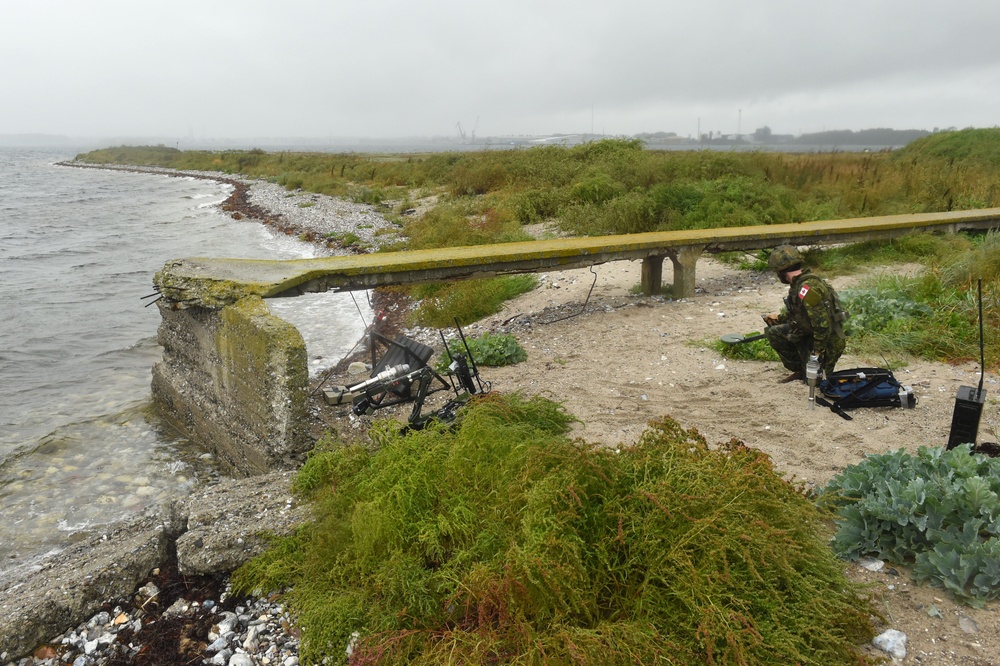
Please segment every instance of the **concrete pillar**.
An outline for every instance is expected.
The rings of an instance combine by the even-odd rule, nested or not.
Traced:
[[[666,251],[673,264],[673,278],[672,297],[677,298],[689,298],[695,295],[695,268],[697,260],[703,252],[705,248],[688,246]]]
[[[662,285],[662,272],[663,256],[651,256],[643,259],[641,269],[641,288],[644,295],[652,295],[660,292]]]

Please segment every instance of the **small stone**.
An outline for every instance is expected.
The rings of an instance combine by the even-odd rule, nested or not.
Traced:
[[[906,655],[906,651],[905,647],[907,638],[905,633],[893,629],[889,629],[884,632],[872,640],[873,645],[897,659],[903,659]]]
[[[33,658],[39,660],[51,659],[57,656],[56,649],[50,646],[44,645],[35,650],[32,654]]]
[[[229,661],[228,666],[254,666],[252,658],[248,655],[244,653],[236,653],[231,656]]]
[[[159,595],[160,591],[158,587],[152,582],[148,582],[138,590],[138,595],[143,598],[148,599]]]
[[[218,652],[210,661],[211,664],[218,666],[226,666],[230,658],[233,654],[230,649],[226,648]]]
[[[858,565],[872,572],[880,571],[884,567],[884,562],[876,558],[867,557],[863,557],[858,560]]]
[[[210,638],[214,634],[216,638],[234,630],[238,620],[237,616],[233,613],[229,612],[225,612],[222,619],[211,629]]]
[[[228,641],[223,637],[219,637],[210,644],[205,648],[206,651],[212,653],[216,653],[220,652],[224,650],[228,647]]]
[[[180,598],[172,604],[164,613],[165,616],[178,616],[187,612],[190,606],[189,602],[182,598]]]
[[[979,631],[978,625],[973,619],[963,615],[959,617],[959,626],[963,632],[971,634],[977,634]]]

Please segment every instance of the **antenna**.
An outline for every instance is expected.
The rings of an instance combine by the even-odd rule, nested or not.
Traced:
[[[978,306],[979,328],[979,339],[981,363],[981,367],[980,378],[977,391],[977,396],[984,391],[983,387],[985,375],[984,333],[983,326],[983,312],[982,289],[982,279],[978,279]]]
[[[986,393],[983,387],[985,370],[982,293],[982,279],[978,280],[978,290],[979,341],[980,345],[981,365],[980,377],[978,388],[967,386],[960,386],[956,398],[951,429],[947,445],[948,451],[964,443],[970,443],[974,451],[978,434],[978,430]]]

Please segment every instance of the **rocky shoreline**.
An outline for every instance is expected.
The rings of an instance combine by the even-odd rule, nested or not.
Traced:
[[[19,579],[12,577],[0,581],[0,663],[26,665],[73,663],[82,666],[101,664],[151,663],[166,664],[190,662],[179,651],[175,660],[163,644],[163,632],[178,633],[185,625],[212,620],[209,627],[223,620],[225,612],[232,612],[221,597],[229,571],[266,548],[266,534],[289,535],[308,516],[308,508],[296,503],[290,491],[291,470],[256,477],[218,482],[184,498],[155,507],[139,517],[79,543],[44,562],[39,569]],[[138,659],[148,644],[159,643],[157,661]],[[189,637],[187,644],[210,643],[206,635]],[[216,589],[219,593],[206,608],[205,602]],[[246,608],[260,600],[241,600]],[[130,632],[119,641],[115,637],[126,630]]]
[[[142,516],[80,542],[43,561],[37,568],[0,578],[0,664],[7,666],[206,663],[239,666],[258,664],[294,666],[298,663],[298,634],[293,620],[281,604],[280,595],[263,598],[236,598],[228,589],[228,573],[265,549],[265,535],[288,536],[307,516],[307,507],[297,505],[290,491],[291,469],[258,477],[224,480],[145,512]],[[232,194],[219,206],[235,219],[250,219],[314,244],[323,256],[369,251],[395,239],[398,228],[371,206],[311,193],[289,192],[272,182],[239,180],[220,173],[180,172],[168,169],[87,165],[67,161],[63,166],[110,169],[214,180],[232,186]],[[397,303],[382,303],[376,325],[386,335],[398,328],[403,311]]]

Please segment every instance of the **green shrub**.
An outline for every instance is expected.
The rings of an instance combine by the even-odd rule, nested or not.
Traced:
[[[766,455],[735,443],[711,450],[700,435],[666,418],[653,423],[636,444],[618,450],[571,440],[566,431],[572,419],[557,405],[541,398],[489,395],[471,400],[455,426],[402,434],[396,422],[379,422],[372,433],[379,450],[328,443],[306,461],[296,485],[315,502],[315,521],[236,572],[233,581],[238,590],[290,589],[286,600],[302,626],[301,656],[306,664],[340,660],[354,635],[352,663],[409,664],[559,663],[642,664],[666,663],[827,664],[866,663],[856,647],[871,639],[871,605],[847,579],[825,541],[820,512],[800,491],[778,476]]]
[[[969,251],[971,244],[968,238],[961,234],[912,233],[895,239],[863,242],[836,247],[811,250],[807,254],[807,262],[827,275],[855,273],[860,267],[892,265],[903,263],[918,263],[926,265],[933,265],[948,261]]]
[[[901,564],[912,564],[914,578],[948,589],[957,599],[978,607],[1000,595],[1000,460],[980,454],[970,455],[970,444],[951,449],[920,447],[915,456],[901,449],[895,452],[869,456],[862,463],[849,467],[826,486],[820,496],[820,502],[837,508],[838,529],[832,545],[840,556],[853,560],[864,555],[872,555]]]
[[[520,192],[511,195],[504,205],[512,214],[514,218],[522,224],[542,221],[556,216],[561,207],[565,204],[567,197],[561,190],[553,188],[545,188],[543,189],[533,189]]]
[[[385,195],[382,189],[378,187],[358,186],[353,186],[348,189],[347,197],[352,201],[371,205],[378,205],[384,200]]]
[[[640,233],[656,230],[659,220],[655,206],[646,193],[634,191],[613,199],[603,204],[586,203],[569,206],[561,211],[561,227],[571,233],[583,235],[600,235]]]
[[[864,281],[857,289],[845,290],[843,303],[850,315],[846,328],[852,352],[876,357],[903,353],[935,361],[979,359],[979,339],[978,308],[975,289],[957,288],[944,283],[943,277],[948,270],[946,266],[911,278],[889,275],[878,276]],[[996,283],[983,284],[984,299],[984,329],[989,332],[997,326],[1000,310],[997,306]],[[1000,339],[986,334],[984,342],[987,367],[995,367],[1000,360]]]
[[[362,238],[355,233],[350,231],[344,231],[342,232],[331,232],[325,236],[329,239],[335,241],[343,247],[357,246]]]
[[[850,315],[845,325],[845,330],[849,336],[869,332],[883,332],[888,329],[906,326],[910,320],[933,316],[933,311],[930,306],[915,301],[901,290],[866,289],[852,289],[839,292],[842,306]]]
[[[452,193],[459,196],[466,195],[480,195],[502,188],[507,182],[508,178],[506,169],[500,164],[488,159],[482,159],[477,161],[465,160],[454,169],[452,176],[453,180],[451,185]]]
[[[763,339],[737,344],[730,344],[717,340],[711,341],[710,346],[724,357],[739,360],[779,361],[779,358],[767,340]],[[744,337],[751,337],[760,333],[759,331],[746,333]]]
[[[493,334],[487,332],[480,336],[466,337],[465,341],[468,345],[468,351],[476,365],[488,367],[501,367],[516,364],[527,360],[527,353],[512,334]],[[466,355],[466,349],[461,339],[456,338],[449,341],[448,347],[453,355],[459,354]],[[446,371],[450,362],[447,354],[441,354],[436,369],[440,372]]]
[[[571,200],[577,203],[593,204],[600,205],[624,194],[624,189],[621,184],[613,182],[607,174],[597,174],[573,185],[571,189]]]
[[[472,280],[465,280],[448,283],[437,283],[415,286],[409,291],[420,303],[413,313],[411,319],[415,324],[442,328],[452,326],[457,317],[460,324],[468,324],[500,311],[505,301],[533,289],[537,286],[537,278],[531,274]]]
[[[455,247],[528,240],[530,238],[523,230],[520,224],[501,211],[490,208],[479,210],[461,202],[455,202],[445,205],[440,205],[415,220],[407,219],[404,224],[404,233],[409,239],[407,243],[408,249],[426,249],[442,247]]]

